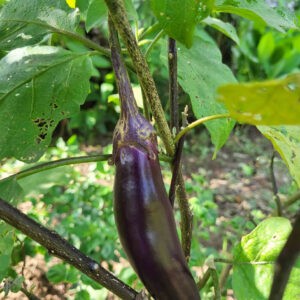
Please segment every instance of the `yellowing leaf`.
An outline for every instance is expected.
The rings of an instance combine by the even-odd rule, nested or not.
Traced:
[[[221,86],[218,90],[218,100],[224,103],[233,118],[240,122],[258,125],[300,125],[300,73],[292,74],[282,79],[264,81],[264,82],[251,83],[231,84]]]
[[[67,3],[70,8],[75,8],[76,6],[76,0],[66,0]]]

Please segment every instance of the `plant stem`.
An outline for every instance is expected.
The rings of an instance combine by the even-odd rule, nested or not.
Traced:
[[[49,253],[60,258],[66,262],[72,265],[83,273],[109,290],[118,296],[123,299],[135,299],[137,292],[123,282],[121,281],[105,269],[98,263],[85,255],[73,246],[54,231],[48,229],[27,216],[4,200],[0,198],[0,218],[43,246],[49,251]]]
[[[174,138],[175,143],[177,143],[181,137],[191,130],[197,126],[198,126],[208,121],[215,120],[215,119],[228,118],[230,117],[230,114],[216,114],[218,115],[214,115],[201,118],[195,121],[187,126],[183,129],[176,135],[175,140]]]
[[[277,210],[277,216],[282,216],[282,207],[280,198],[278,194],[278,189],[276,180],[274,170],[274,165],[275,151],[273,151],[270,161],[270,174],[272,186],[273,192],[273,197],[275,201]]]
[[[169,87],[170,109],[170,127],[172,132],[174,127],[175,129],[176,134],[177,134],[179,129],[178,112],[178,92],[177,71],[177,53],[176,42],[174,39],[170,38],[168,40],[168,54],[169,76]]]
[[[150,44],[146,50],[145,55],[146,60],[150,54],[151,51],[154,46],[159,40],[164,33],[164,32],[162,29],[155,37]]]
[[[178,142],[175,154],[172,166],[172,177],[169,192],[169,199],[173,208],[174,205],[175,198],[176,192],[176,185],[178,177],[178,174],[181,169],[181,158],[184,142],[184,135]]]
[[[199,279],[199,282],[197,284],[198,289],[201,290],[206,284],[210,277],[211,273],[210,274],[210,269],[208,268],[205,272],[201,279]]]
[[[214,299],[217,300],[221,300],[221,291],[219,285],[219,281],[217,271],[215,268],[210,267],[209,269],[210,271],[210,275],[212,279],[214,288],[215,295]]]
[[[300,213],[298,213],[291,233],[289,236],[287,241],[277,259],[276,264],[274,277],[270,294],[269,300],[281,300],[283,297],[284,291],[290,275],[292,268],[300,254],[300,245],[299,241],[300,231]]]
[[[59,167],[67,165],[76,164],[87,163],[92,162],[107,161],[112,156],[109,154],[107,155],[99,155],[83,156],[70,158],[66,158],[54,161],[43,163],[41,163],[32,167],[21,171],[17,173],[5,178],[1,180],[0,181],[9,179],[10,178],[14,177],[18,180],[31,175],[48,170]]]
[[[178,203],[181,216],[180,228],[181,230],[182,248],[184,252],[187,261],[189,260],[191,247],[192,234],[193,224],[193,217],[189,206],[188,199],[185,188],[185,185],[181,169],[180,168],[178,172],[177,185],[178,183],[177,193]]]
[[[80,42],[89,48],[97,51],[101,54],[106,55],[104,56],[110,57],[110,53],[109,49],[106,48],[101,46],[94,42],[74,32],[54,27],[49,24],[42,21],[34,20],[11,19],[10,19],[5,19],[6,22],[15,22],[27,24],[32,24],[49,29],[49,31],[55,33],[63,35],[71,38],[72,39]]]
[[[173,141],[172,136],[165,118],[164,113],[157,91],[156,87],[145,58],[141,52],[130,26],[127,16],[123,1],[121,0],[105,0],[109,10],[110,14],[115,26],[123,40],[127,48],[129,54],[133,62],[141,85],[150,104],[153,116],[157,124],[157,128],[161,138],[164,143],[167,153],[171,156],[173,156],[175,151],[175,145]]]

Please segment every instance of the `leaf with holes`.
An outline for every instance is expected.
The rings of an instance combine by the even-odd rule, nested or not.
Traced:
[[[272,143],[274,148],[278,151],[288,168],[291,175],[300,188],[300,167],[299,169],[300,163],[300,126],[258,126],[258,128],[265,137],[269,139]]]
[[[225,106],[216,100],[216,90],[220,85],[231,82],[235,82],[236,80],[230,69],[222,63],[221,53],[220,52],[216,45],[204,36],[200,37],[202,38],[196,37],[192,48],[188,49],[182,45],[179,45],[178,54],[178,81],[181,86],[189,95],[191,99],[193,111],[197,118],[228,112]],[[226,141],[234,125],[234,122],[226,119],[220,119],[205,123],[206,126],[211,136],[212,141],[215,146],[215,154],[223,145]]]
[[[228,84],[220,87],[218,90],[219,100],[225,104],[233,118],[242,123],[248,123],[256,125],[300,125],[300,73],[292,74],[283,79],[271,80],[262,82],[252,83]]]
[[[21,0],[11,0],[5,4],[0,12],[0,48],[3,50],[10,50],[19,47],[36,44],[46,37],[47,34],[64,30],[75,32],[76,29],[79,23],[79,18],[78,11],[70,8],[67,4],[65,0]]]
[[[297,28],[295,23],[296,17],[290,10],[282,8],[278,9],[271,8],[265,1],[259,0],[216,0],[215,7],[215,12],[222,12],[235,14],[262,24],[266,24],[271,27],[283,32],[287,29],[292,28]]]
[[[191,47],[192,44],[195,27],[198,21],[199,7],[200,0],[152,0],[151,3],[152,9],[154,13],[158,20],[161,27],[168,35],[189,47]]]
[[[67,118],[79,111],[80,106],[84,101],[90,89],[89,79],[92,71],[92,64],[88,53],[77,54],[55,47],[45,46],[29,47],[14,49],[0,61],[0,154],[0,158],[13,156],[18,159],[27,162],[37,161],[47,148],[51,140],[51,134],[60,120]]]
[[[262,222],[250,233],[242,238],[241,243],[236,246],[234,250],[233,285],[234,294],[238,300],[249,299],[268,299],[274,271],[274,263],[285,243],[291,231],[291,225],[288,219],[280,217],[269,218]],[[291,274],[283,299],[296,299],[299,292],[299,288],[296,283],[299,278],[300,272],[298,261]]]

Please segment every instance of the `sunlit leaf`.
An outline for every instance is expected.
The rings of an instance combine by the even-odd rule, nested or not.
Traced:
[[[68,6],[65,0],[55,0],[51,1],[47,0],[11,0],[3,6],[0,12],[0,48],[3,50],[9,50],[27,45],[33,45],[38,43],[55,30],[66,30],[74,32],[79,24],[79,16],[77,11]]]
[[[0,128],[0,159],[4,157],[13,157],[28,162],[35,162],[44,152],[50,143],[52,133],[59,121],[78,112],[89,91],[89,79],[91,75],[92,67],[89,55],[85,53],[76,54],[56,47],[44,46],[19,48],[12,51],[0,61]]]
[[[76,0],[66,0],[66,1],[69,6],[69,7],[74,8],[76,7]]]
[[[238,300],[251,299],[255,299],[267,300],[272,282],[275,264],[276,259],[284,245],[291,231],[291,225],[288,219],[279,217],[275,217],[267,219],[259,224],[252,232],[242,238],[241,243],[235,247],[234,252],[233,285],[234,295]],[[296,299],[300,291],[300,286],[296,283],[299,279],[300,273],[299,259],[292,271],[284,296],[283,300]]]
[[[219,100],[225,104],[233,118],[240,122],[250,123],[256,125],[293,125],[300,124],[300,73],[292,74],[283,79],[271,80],[262,82],[252,83],[229,84],[222,86],[218,89],[219,96]]]

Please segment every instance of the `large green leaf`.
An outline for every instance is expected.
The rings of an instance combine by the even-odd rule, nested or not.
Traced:
[[[242,238],[241,242],[234,250],[233,286],[234,294],[238,300],[242,300],[246,299],[253,300],[259,300],[268,299],[274,271],[274,263],[285,243],[291,231],[291,225],[288,219],[277,217],[267,219],[259,224],[252,232]],[[299,259],[291,274],[283,300],[296,299],[300,292],[300,287],[297,283],[300,279],[300,261]]]
[[[262,82],[250,83],[230,84],[222,86],[218,89],[219,96],[219,100],[224,103],[230,112],[231,116],[238,121],[258,125],[300,125],[300,107],[299,103],[300,95],[300,73],[296,74],[292,74],[283,79],[274,80],[270,80]]]
[[[168,35],[189,47],[192,45],[195,27],[198,21],[199,7],[200,0],[151,0],[152,9],[161,26]]]
[[[226,83],[235,82],[236,80],[230,69],[222,63],[221,53],[215,43],[204,37],[196,37],[192,48],[188,49],[182,45],[179,45],[178,54],[178,79],[179,83],[191,99],[193,111],[197,118],[228,112],[224,105],[216,100],[216,89],[221,85]],[[206,126],[210,133],[212,141],[216,148],[215,153],[221,148],[226,141],[234,125],[233,120],[220,119],[205,123]]]
[[[65,0],[9,0],[3,7],[0,13],[0,48],[3,50],[8,50],[27,45],[32,45],[39,42],[48,34],[54,31],[59,30],[75,31],[79,21],[78,11],[70,8],[67,4]]]
[[[216,0],[215,9],[218,12],[222,12],[236,14],[254,21],[260,23],[265,24],[276,29],[280,31],[284,31],[289,28],[296,28],[295,21],[296,19],[292,12],[286,9],[280,8],[280,10],[276,10],[272,8],[263,0]]]
[[[26,162],[33,162],[39,159],[51,141],[51,135],[58,122],[62,119],[66,118],[79,111],[79,107],[84,101],[89,91],[89,80],[92,70],[92,64],[89,55],[84,53],[76,54],[56,47],[44,46],[19,48],[12,51],[0,61],[0,125],[1,129],[0,136],[0,158],[13,156]]]
[[[291,175],[300,188],[300,130],[300,126],[258,126],[258,128],[264,136],[268,138],[272,143],[274,147],[279,153],[290,171]]]

